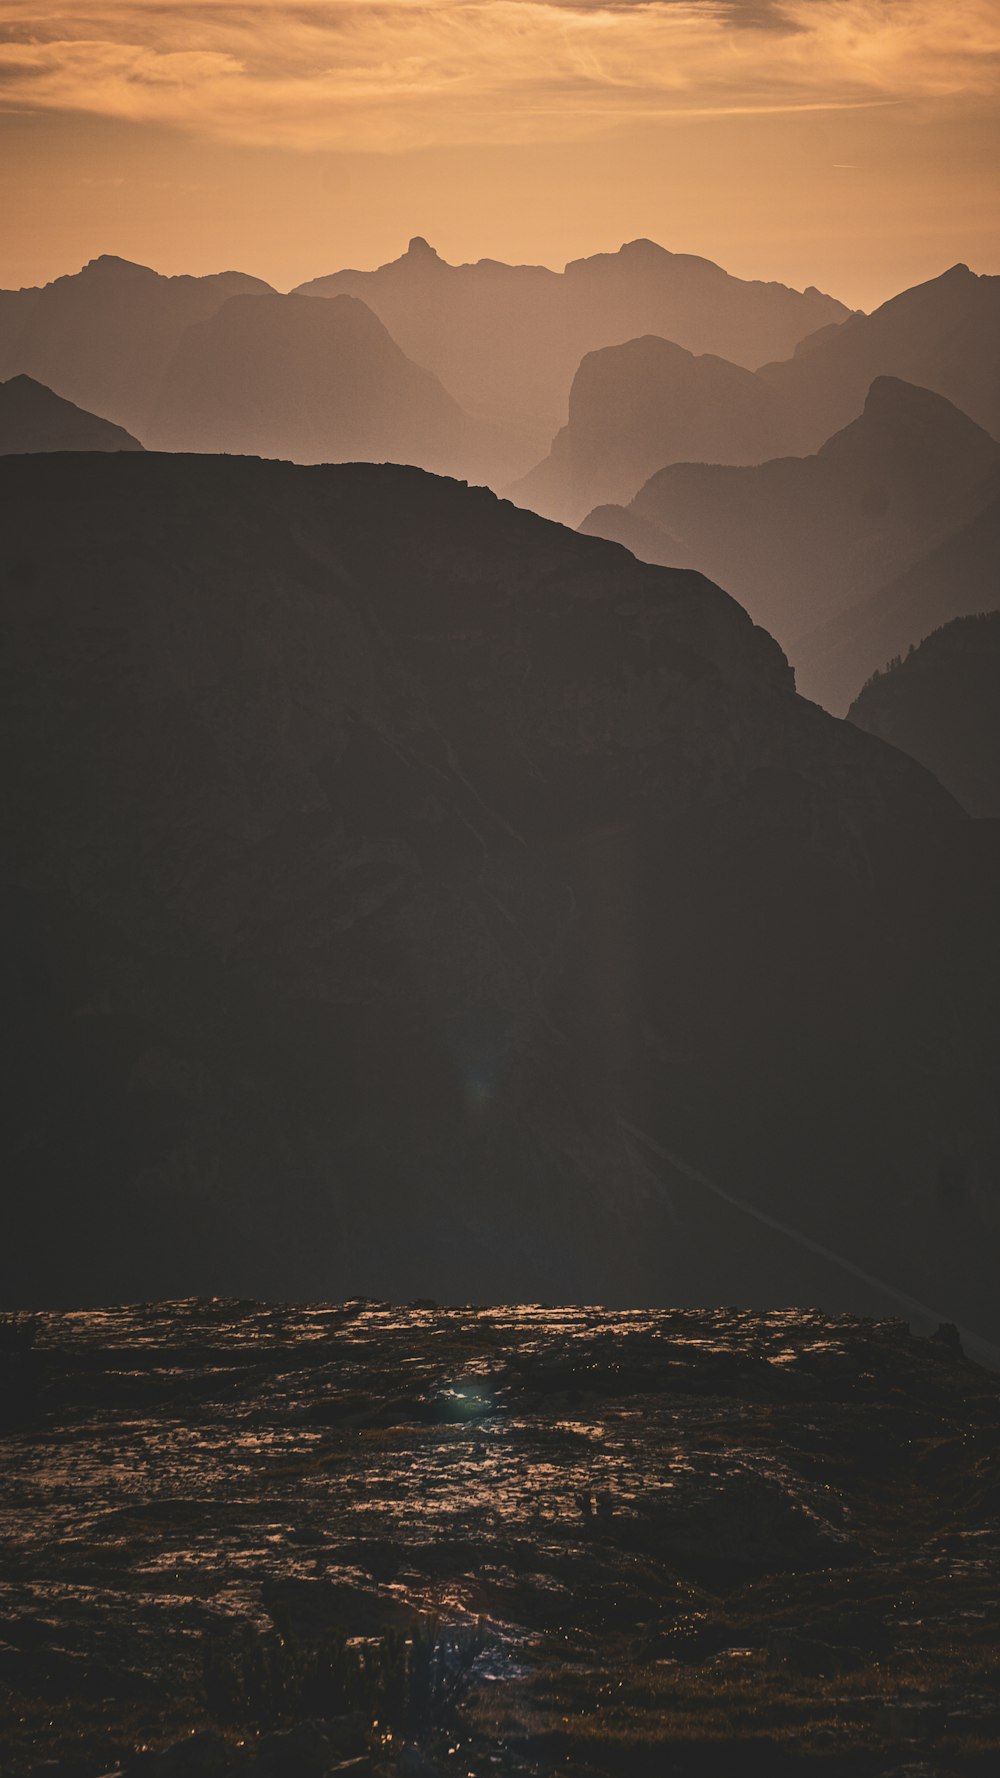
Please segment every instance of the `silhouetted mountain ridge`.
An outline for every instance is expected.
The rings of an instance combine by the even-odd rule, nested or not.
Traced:
[[[419,235],[400,258],[370,272],[348,269],[299,285],[298,293],[326,297],[346,290],[368,302],[409,356],[433,369],[464,407],[521,426],[536,456],[563,418],[571,382],[581,359],[591,350],[651,333],[671,339],[695,353],[714,353],[751,367],[791,352],[803,335],[848,313],[844,306],[812,288],[803,294],[782,285],[738,280],[709,260],[671,252],[646,239],[625,244],[617,251],[571,261],[560,274],[544,266],[512,266],[491,259],[451,266]]]
[[[187,330],[166,370],[149,426],[149,442],[158,448],[281,457],[298,461],[391,460],[487,480],[503,474],[505,441],[468,418],[431,373],[410,362],[372,311],[358,299],[344,294],[321,306],[304,297],[275,295],[231,297],[208,319]]]
[[[30,377],[20,374],[0,384],[0,454],[64,451],[137,451],[144,447],[123,429],[64,400]]]
[[[626,509],[598,508],[583,522],[586,533],[612,535],[650,559],[695,565],[738,598],[758,621],[777,635],[799,671],[801,643],[809,655],[815,630],[829,630],[849,608],[853,610],[972,521],[993,502],[1000,473],[1000,444],[942,397],[888,376],[874,380],[861,415],[809,457],[788,457],[745,468],[691,463],[671,465],[649,479]],[[819,685],[808,672],[799,678],[800,690],[845,711],[853,688],[841,681]]]

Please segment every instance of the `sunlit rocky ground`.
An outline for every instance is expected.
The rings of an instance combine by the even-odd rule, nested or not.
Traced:
[[[1000,1772],[1000,1386],[944,1338],[916,1341],[901,1324],[815,1314],[393,1307],[369,1303],[301,1309],[213,1300],[41,1317],[0,1326],[0,1770],[11,1777],[94,1778],[107,1772],[202,1778],[225,1772],[309,1778],[340,1768],[361,1774],[637,1774],[668,1778],[988,1774]]]

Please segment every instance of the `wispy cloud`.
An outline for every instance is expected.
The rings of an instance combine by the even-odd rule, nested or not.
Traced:
[[[1000,81],[1000,0],[868,0],[375,0],[207,0],[92,0],[44,6],[37,0],[5,0],[0,33],[0,108],[82,111],[110,117],[160,122],[228,140],[304,148],[341,147],[391,149],[443,142],[565,140],[634,119],[858,106],[916,97],[995,92]]]

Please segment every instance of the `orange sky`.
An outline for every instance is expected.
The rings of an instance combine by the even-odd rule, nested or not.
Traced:
[[[1000,272],[1000,0],[611,0],[373,0],[213,0],[198,6],[186,0],[0,0],[0,285],[41,282],[112,251],[168,271],[243,268],[284,287],[346,264],[367,266],[396,255],[414,232],[426,235],[449,260],[489,256],[554,264],[645,234],[674,249],[705,253],[739,274],[818,284],[864,307],[962,258],[978,270]]]

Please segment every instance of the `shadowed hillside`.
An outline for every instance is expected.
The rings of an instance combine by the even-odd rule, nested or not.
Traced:
[[[863,729],[895,745],[928,767],[973,816],[1000,817],[1000,611],[989,614],[957,618],[929,636],[903,659],[897,659],[870,680],[850,707],[849,719]]]
[[[796,698],[781,650],[731,599],[697,575],[663,572],[455,483],[375,465],[307,468],[251,460],[98,454],[3,460],[6,801],[5,913],[12,1047],[6,1153],[10,1176],[0,1297],[30,1303],[227,1291],[308,1298],[364,1291],[445,1298],[866,1303],[915,1299],[983,1331],[995,1327],[997,867],[992,829],[965,820],[930,776],[904,756]]]
[[[60,398],[49,389],[27,376],[21,375],[0,384],[0,454],[11,454],[62,451],[137,451],[144,447],[123,429]]]

